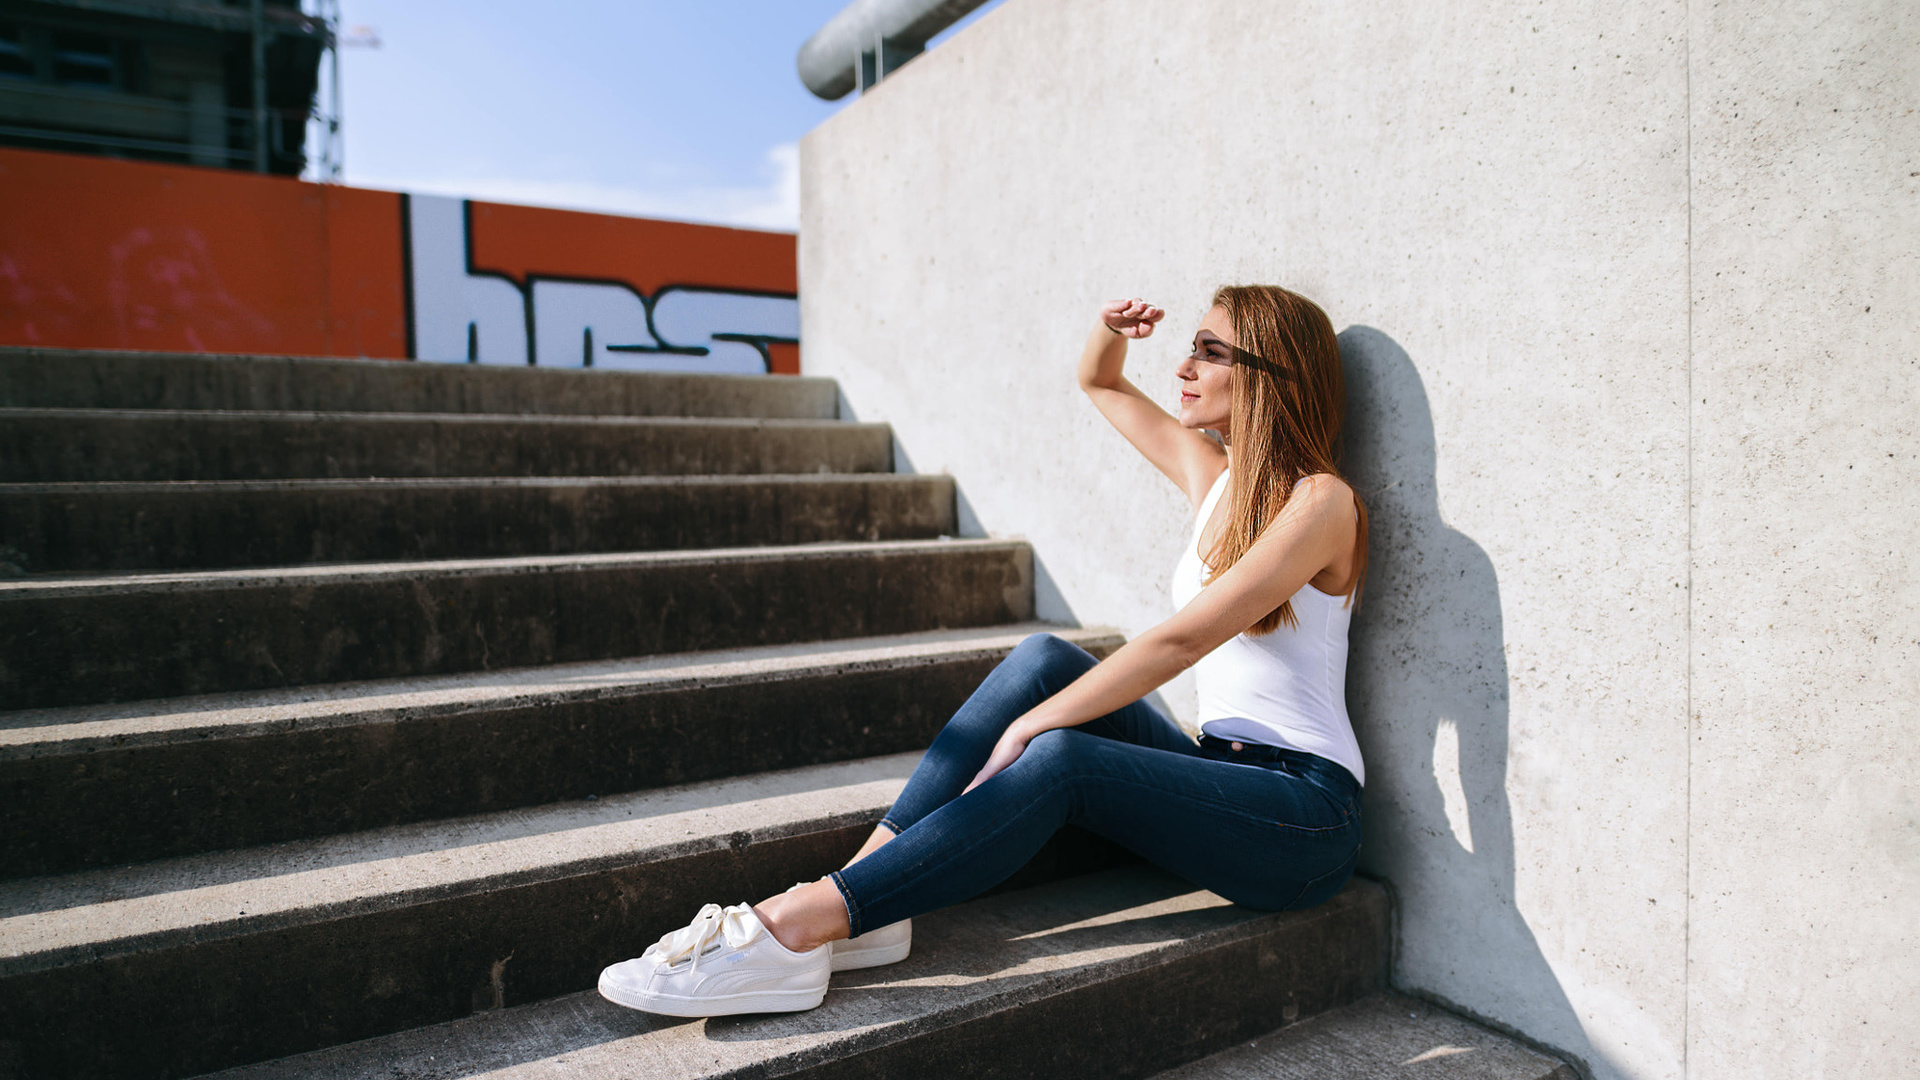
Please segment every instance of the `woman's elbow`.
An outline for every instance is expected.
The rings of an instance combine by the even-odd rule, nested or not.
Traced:
[[[1171,674],[1178,674],[1191,668],[1212,649],[1211,645],[1195,634],[1162,628],[1154,636],[1152,646],[1156,654],[1163,658],[1162,663],[1171,669]]]

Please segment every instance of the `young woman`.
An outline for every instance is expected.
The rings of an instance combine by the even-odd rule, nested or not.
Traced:
[[[692,924],[601,974],[600,993],[624,1006],[682,1017],[801,1010],[820,1004],[831,972],[904,959],[910,947],[910,917],[966,900],[1013,874],[1064,823],[1081,825],[1236,903],[1269,910],[1312,906],[1336,894],[1355,866],[1363,767],[1343,700],[1348,625],[1366,563],[1366,510],[1335,468],[1334,447],[1344,413],[1344,386],[1334,329],[1316,304],[1281,288],[1250,286],[1220,288],[1176,374],[1181,384],[1179,416],[1171,417],[1121,375],[1128,342],[1150,336],[1165,312],[1138,299],[1105,304],[1080,360],[1079,382],[1106,418],[1189,498],[1197,523],[1172,577],[1177,613],[1101,661],[1052,635],[1031,636],[994,670],[939,735],[870,839],[844,869],[751,906],[706,906]],[[1197,743],[1141,698],[1187,668],[1195,668],[1202,735]]]

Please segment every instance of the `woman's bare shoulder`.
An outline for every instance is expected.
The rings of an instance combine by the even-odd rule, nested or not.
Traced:
[[[1356,521],[1355,496],[1352,488],[1340,477],[1325,472],[1303,477],[1295,483],[1284,508],[1267,527],[1271,529],[1285,521],[1316,529],[1328,526],[1339,531],[1349,527]]]
[[[1305,499],[1311,504],[1339,505],[1351,502],[1355,493],[1349,484],[1341,478],[1329,473],[1315,473],[1303,477],[1296,483],[1288,502],[1298,499]]]

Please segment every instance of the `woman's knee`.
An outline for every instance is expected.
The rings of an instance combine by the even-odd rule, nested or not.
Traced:
[[[1096,664],[1097,660],[1080,647],[1056,635],[1044,632],[1029,635],[1011,652],[1002,667],[1011,672],[1047,685],[1053,690],[1077,677]]]
[[[1039,632],[1026,636],[1013,651],[1013,654],[1044,659],[1075,657],[1085,655],[1084,650],[1053,633]]]
[[[960,737],[997,739],[1028,707],[1054,694],[1095,663],[1092,657],[1073,644],[1051,634],[1041,633],[1028,636],[992,671],[980,689],[948,722],[944,730]]]
[[[1097,736],[1066,728],[1048,730],[1030,740],[1017,763],[1044,770],[1050,776],[1064,780],[1076,775],[1077,767],[1098,742]]]

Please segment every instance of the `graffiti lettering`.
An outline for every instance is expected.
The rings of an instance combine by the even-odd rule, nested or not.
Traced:
[[[718,373],[763,373],[770,370],[770,344],[798,344],[798,303],[795,297],[676,285],[661,287],[651,299],[624,282],[570,280],[532,275],[524,285],[505,276],[474,270],[470,206],[465,201],[446,197],[406,195],[411,355],[422,360]]]
[[[529,364],[526,304],[520,286],[503,276],[475,274],[471,269],[468,207],[464,200],[432,196],[405,196],[404,201],[410,305],[409,318],[410,355],[423,360]]]

